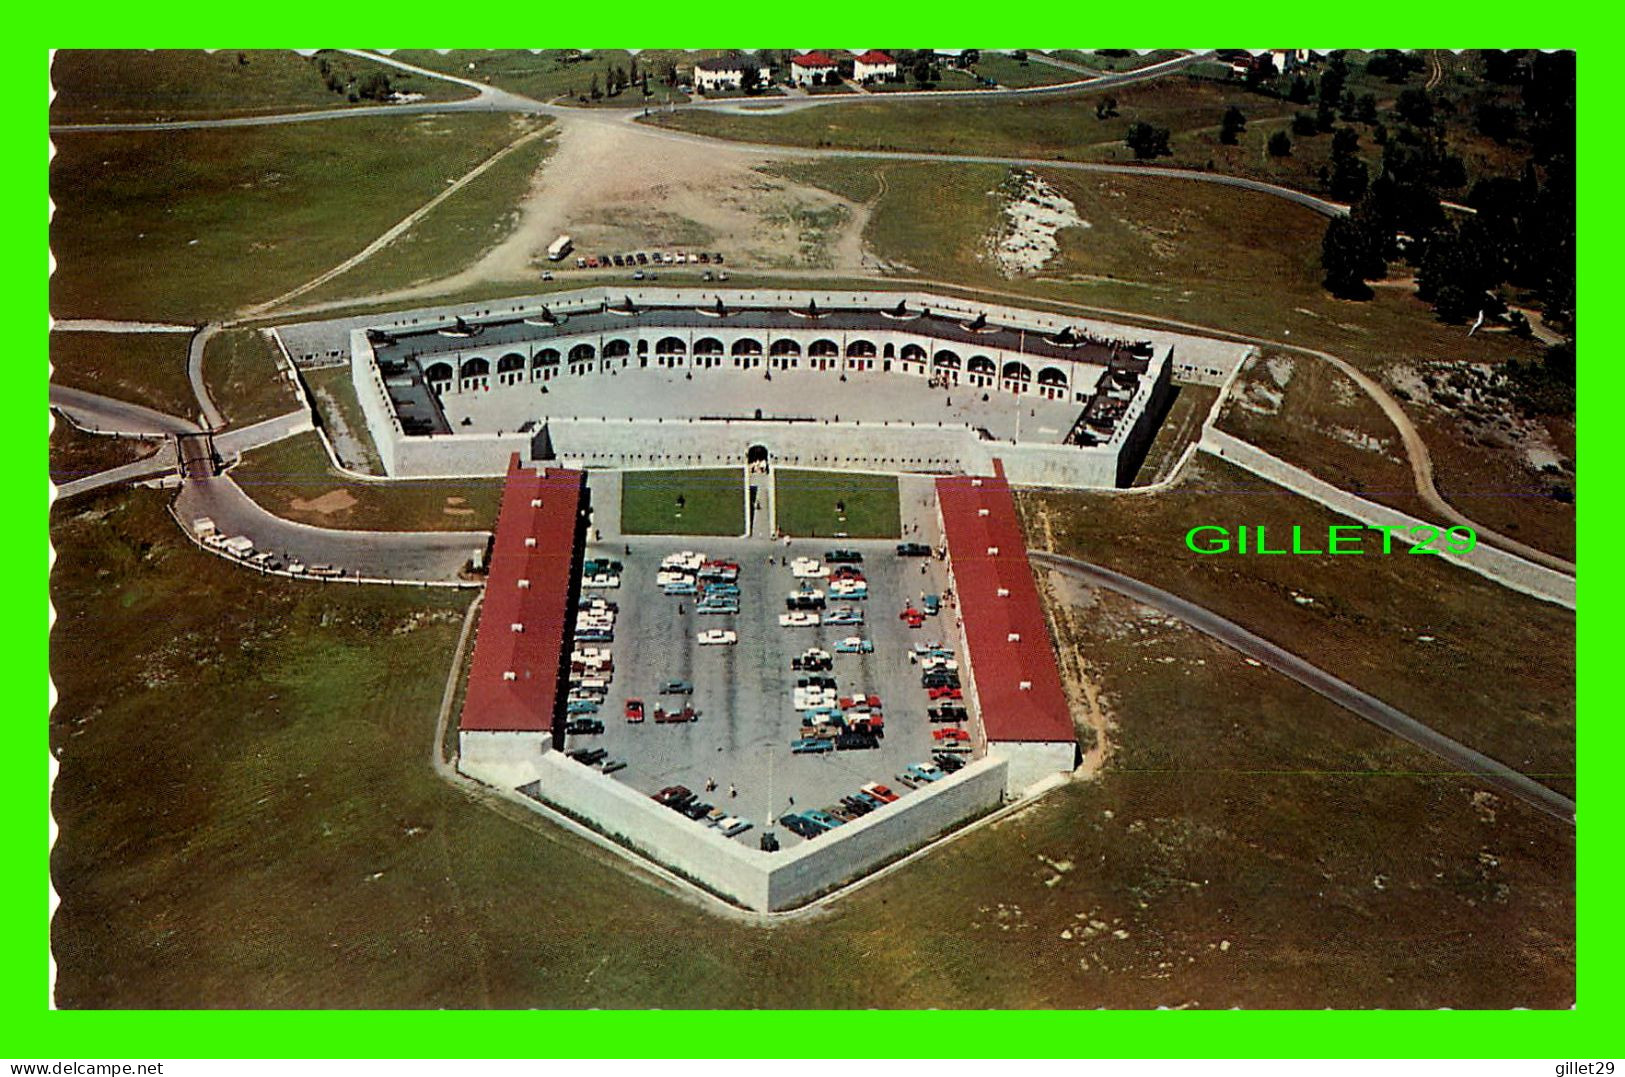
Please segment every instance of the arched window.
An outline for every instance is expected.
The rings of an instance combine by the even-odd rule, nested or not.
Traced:
[[[581,343],[571,348],[569,354],[569,362],[576,363],[591,361],[596,357],[596,349],[591,343]]]
[[[719,356],[724,354],[724,346],[719,339],[712,337],[706,337],[695,342],[693,349],[695,355],[702,355]]]
[[[517,353],[508,353],[500,358],[498,365],[498,373],[505,373],[523,370],[526,363],[525,357]]]
[[[918,362],[923,364],[926,360],[926,352],[922,346],[911,343],[903,346],[899,357],[904,361]]]
[[[977,355],[970,358],[966,367],[968,372],[977,374],[994,375],[997,367],[989,357]]]
[[[813,357],[840,357],[840,347],[835,341],[827,339],[820,339],[812,342],[808,350],[808,354]]]
[[[1065,387],[1067,383],[1066,374],[1058,368],[1052,367],[1045,367],[1038,373],[1038,381],[1041,385]]]
[[[533,364],[538,367],[547,366],[556,366],[560,361],[560,353],[553,348],[544,349],[537,353],[533,360]]]
[[[961,363],[960,358],[953,350],[943,349],[934,354],[933,365],[938,368],[959,370]]]
[[[489,361],[481,357],[471,357],[463,362],[461,370],[461,377],[469,377],[487,375],[491,372]]]
[[[603,358],[616,358],[628,356],[631,351],[630,341],[618,338],[611,340],[605,344],[603,351]]]
[[[1025,364],[1018,361],[1009,361],[1004,364],[1002,374],[1004,379],[1025,383],[1031,381],[1031,371]]]
[[[734,342],[731,349],[731,354],[735,356],[760,356],[763,350],[761,342],[750,338],[741,338]]]
[[[859,339],[849,342],[846,351],[847,357],[871,358],[876,356],[877,350],[873,342]]]
[[[448,383],[454,378],[454,372],[452,366],[445,362],[435,362],[428,367],[423,374],[430,383]]]
[[[686,344],[682,339],[674,336],[668,336],[657,341],[655,352],[661,355],[681,355],[686,354]]]
[[[793,338],[783,337],[774,341],[770,347],[770,354],[775,357],[784,356],[799,356],[802,351],[801,345]]]

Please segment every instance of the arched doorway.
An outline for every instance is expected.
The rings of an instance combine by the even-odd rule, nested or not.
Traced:
[[[769,460],[769,453],[766,446],[758,443],[754,443],[748,446],[746,457],[747,464],[753,469],[759,468],[765,470]]]

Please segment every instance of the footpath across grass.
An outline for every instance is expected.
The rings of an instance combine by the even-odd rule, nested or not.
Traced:
[[[622,477],[621,531],[628,534],[740,535],[745,530],[743,472],[735,468],[626,471]]]
[[[896,538],[901,533],[898,485],[896,476],[807,470],[779,469],[775,476],[775,510],[777,528],[784,534],[801,537]]]

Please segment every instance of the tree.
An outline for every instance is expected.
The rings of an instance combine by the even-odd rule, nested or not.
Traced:
[[[1124,141],[1133,151],[1137,159],[1146,160],[1161,156],[1171,155],[1169,144],[1170,131],[1166,128],[1159,128],[1143,122],[1137,122],[1128,129]]]
[[[1288,100],[1296,104],[1308,104],[1313,97],[1313,85],[1301,75],[1295,75],[1288,92]]]
[[[1375,124],[1378,120],[1378,107],[1376,98],[1371,93],[1359,96],[1354,114],[1356,121],[1365,124]]]
[[[1292,147],[1291,139],[1285,131],[1276,131],[1270,137],[1267,144],[1268,152],[1275,157],[1285,157],[1290,156]]]
[[[1223,117],[1219,136],[1220,142],[1226,145],[1233,145],[1237,144],[1239,134],[1245,130],[1246,122],[1246,117],[1236,105],[1231,105],[1227,109]]]
[[[915,82],[922,87],[928,85],[931,81],[931,66],[928,60],[922,58],[916,61],[913,66],[912,73]]]
[[[363,78],[357,86],[355,92],[357,96],[364,99],[381,101],[387,99],[392,92],[389,77],[382,72],[374,71]]]
[[[1303,137],[1308,137],[1317,133],[1320,129],[1314,116],[1303,112],[1296,112],[1291,123],[1291,134]]]
[[[1409,88],[1400,92],[1394,106],[1395,114],[1404,121],[1414,126],[1424,128],[1432,125],[1434,118],[1434,108],[1431,98],[1425,90],[1416,88]]]
[[[1097,119],[1105,119],[1114,117],[1118,115],[1118,103],[1115,97],[1107,95],[1097,106],[1096,111]]]
[[[1519,128],[1519,114],[1517,109],[1511,106],[1487,101],[1478,103],[1474,111],[1474,128],[1481,134],[1500,144],[1504,144],[1517,136]]]
[[[1383,277],[1387,270],[1378,243],[1367,226],[1350,215],[1333,218],[1329,224],[1322,243],[1322,263],[1325,287],[1336,297],[1348,299],[1368,299],[1373,294],[1365,281]]]
[[[592,100],[600,100],[603,96],[600,86],[597,74],[595,72],[591,77],[589,89],[589,95]]]
[[[760,87],[759,67],[753,62],[746,62],[742,64],[740,88],[747,95],[754,95],[759,91]]]
[[[1344,201],[1353,202],[1365,194],[1369,184],[1369,170],[1366,165],[1357,155],[1358,135],[1352,128],[1344,127],[1333,133],[1332,154],[1327,179],[1329,190],[1333,197]]]

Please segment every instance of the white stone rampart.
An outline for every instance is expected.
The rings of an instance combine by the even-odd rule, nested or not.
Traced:
[[[475,432],[405,436],[390,403],[365,330],[368,324],[388,331],[449,326],[460,313],[448,309],[435,318],[419,311],[350,325],[353,381],[390,477],[445,477],[501,474],[512,451],[583,467],[712,466],[739,463],[749,441],[767,443],[780,463],[808,466],[852,466],[875,471],[986,474],[995,455],[1004,459],[1010,481],[1025,485],[1108,487],[1125,485],[1155,432],[1175,365],[1174,336],[1093,323],[1081,327],[1102,337],[1152,339],[1158,349],[1115,431],[1101,445],[1084,447],[1041,441],[990,439],[966,425],[929,426],[922,422],[856,423],[749,422],[736,420],[550,418],[546,421],[548,457],[530,455],[531,434]],[[770,354],[773,340],[795,340],[800,370],[835,375],[852,368],[923,380],[938,372],[976,390],[1045,396],[1080,406],[1093,394],[1106,368],[1094,362],[1049,359],[910,333],[907,320],[872,332],[825,332],[813,318],[805,325],[771,331],[714,324],[697,312],[692,326],[641,326],[629,319],[624,331],[538,333],[538,339],[481,347],[477,337],[445,337],[443,345],[414,355],[427,378],[449,402],[463,392],[515,393],[558,376],[608,373],[628,363],[708,369],[725,378],[737,362],[768,368],[791,359]],[[600,313],[604,305],[630,298],[634,304],[701,308],[718,300],[737,306],[891,309],[899,303],[966,320],[984,315],[996,324],[1043,334],[1080,326],[1077,320],[1035,311],[961,301],[925,293],[778,292],[592,288],[545,297],[547,309],[568,327],[571,312]],[[960,368],[940,372],[932,365],[938,345],[956,351]],[[487,316],[510,319],[541,311],[540,299],[532,307],[519,301]],[[739,359],[731,354],[735,342],[751,339],[767,354]],[[1033,380],[1024,384],[1005,377],[1006,362],[1024,362]],[[721,356],[696,356],[695,344],[707,337],[721,342]],[[848,356],[849,336],[874,346],[874,356]],[[812,356],[812,343],[826,337],[838,346],[838,355]],[[680,354],[660,355],[661,342],[670,337],[683,341]],[[993,364],[993,374],[974,374],[968,367],[984,357]],[[1178,337],[1206,354],[1214,342]],[[314,348],[320,343],[309,326],[298,328]],[[502,357],[513,356],[514,370],[499,369]],[[610,344],[626,353],[605,357]]]
[[[1205,428],[1199,448],[1363,524],[1407,528],[1414,526],[1443,527],[1449,525],[1425,521],[1345,491],[1245,441],[1211,426]],[[1576,605],[1576,579],[1529,561],[1480,541],[1466,554],[1442,553],[1449,561],[1510,588],[1573,610]]]
[[[954,828],[958,824],[998,806],[1004,788],[1006,765],[1003,759],[983,759],[940,781],[907,794],[895,803],[818,837],[772,854],[760,850],[752,838],[772,820],[755,820],[757,829],[740,840],[725,838],[716,830],[671,811],[624,784],[552,751],[541,756],[534,784],[524,790],[551,807],[588,824],[633,851],[745,907],[759,911],[776,911],[801,904],[863,875]]]

